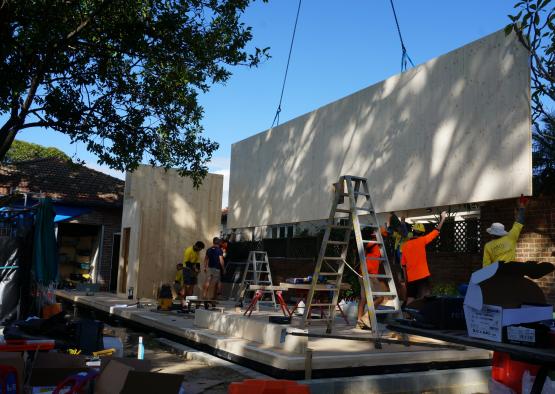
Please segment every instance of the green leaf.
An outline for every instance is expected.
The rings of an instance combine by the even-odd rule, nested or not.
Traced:
[[[508,24],[504,29],[505,35],[509,35],[512,31],[513,30],[513,26],[512,24]]]

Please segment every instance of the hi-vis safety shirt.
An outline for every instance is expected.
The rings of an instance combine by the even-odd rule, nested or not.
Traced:
[[[499,238],[486,243],[484,248],[483,263],[483,267],[487,266],[497,261],[514,261],[516,257],[516,244],[521,231],[523,227],[523,223],[515,222],[508,234]]]
[[[194,250],[192,246],[188,247],[184,250],[184,255],[183,262],[184,264],[188,262],[191,263],[200,263],[199,254]]]
[[[380,247],[376,244],[371,244],[366,247],[366,255],[365,257],[368,274],[375,275],[379,274],[379,267],[380,263],[381,255]]]
[[[184,283],[183,270],[182,271],[181,269],[176,271],[175,280],[175,282],[181,285],[185,284]]]
[[[406,269],[407,281],[411,282],[428,277],[430,274],[427,262],[426,251],[425,246],[434,240],[439,234],[439,230],[435,229],[423,236],[413,239],[411,239],[405,242],[402,247],[402,254],[401,263]]]

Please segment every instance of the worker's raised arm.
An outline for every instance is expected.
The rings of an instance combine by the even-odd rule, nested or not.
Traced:
[[[439,232],[441,229],[444,223],[447,216],[447,212],[443,211],[440,216],[441,216],[440,222],[436,228],[424,236],[423,237],[425,243],[428,244],[432,242],[439,234]]]
[[[441,218],[439,223],[437,227],[437,230],[440,231],[444,223],[447,216],[447,212],[446,211],[442,211],[440,215]]]
[[[524,224],[525,216],[525,211],[529,201],[529,197],[526,197],[522,195],[521,196],[518,203],[519,207],[518,215],[516,221],[521,224]]]

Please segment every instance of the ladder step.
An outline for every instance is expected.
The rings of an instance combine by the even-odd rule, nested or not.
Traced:
[[[325,256],[324,255],[323,260],[343,260],[343,257],[339,256],[340,257],[334,256]]]
[[[321,272],[317,275],[328,276],[336,276],[340,275],[339,273],[335,272]]]
[[[374,209],[372,208],[356,207],[356,210],[370,212],[374,212]]]
[[[400,310],[392,309],[379,309],[374,311],[376,312],[374,313],[379,314],[385,314],[400,313]]]
[[[383,279],[393,279],[392,276],[383,274],[368,274],[368,277],[372,278]]]
[[[397,293],[393,292],[372,292],[372,295],[375,296],[397,296]]]
[[[310,305],[312,306],[310,307],[325,307],[323,306],[329,307],[336,306],[335,304],[327,303],[314,303]],[[306,305],[305,308],[307,307]]]
[[[362,192],[358,192],[354,191],[353,193],[355,196],[359,195],[363,196],[370,197],[370,194],[368,193]],[[339,195],[343,197],[348,196],[349,196],[349,193],[340,193]]]
[[[328,241],[327,244],[334,245],[348,245],[348,242],[342,241]]]
[[[367,178],[363,177],[356,176],[352,175],[345,175],[342,177],[346,179],[346,180],[359,181],[367,181]]]
[[[327,226],[331,228],[342,229],[351,229],[351,226],[341,225],[331,224],[333,225],[329,225]]]
[[[368,245],[370,243],[378,245],[383,245],[383,243],[373,240],[362,240],[363,243],[367,243]]]

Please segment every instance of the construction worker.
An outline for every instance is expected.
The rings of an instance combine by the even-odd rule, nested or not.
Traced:
[[[406,278],[404,278],[403,271],[401,268],[401,254],[402,248],[405,242],[412,238],[413,234],[408,230],[408,226],[404,217],[398,218],[395,212],[391,212],[387,220],[384,236],[391,237],[394,242],[394,263],[391,268],[393,272],[396,285],[400,299],[406,299]]]
[[[405,270],[405,277],[407,285],[407,290],[406,305],[409,305],[414,299],[423,297],[431,294],[430,274],[427,262],[426,251],[425,247],[437,237],[442,227],[447,216],[445,211],[441,213],[441,220],[436,228],[425,235],[425,226],[421,223],[417,223],[412,226],[413,238],[405,242],[402,249],[401,263]]]
[[[184,268],[182,263],[178,263],[176,266],[176,271],[174,283],[174,290],[176,294],[176,298],[180,300],[181,301],[181,305],[183,308],[184,304],[184,296],[185,292],[184,283],[183,268]]]
[[[224,267],[227,263],[227,258],[228,242],[225,238],[221,238],[220,247],[222,251],[222,255],[224,259]],[[225,272],[225,268],[223,268],[221,269],[220,270],[220,280],[218,284],[217,293],[218,296],[221,296],[223,292],[223,279]]]
[[[376,235],[372,234],[370,238],[371,242],[367,243],[365,253],[365,261],[367,269],[369,275],[377,275],[379,271],[381,255],[380,247],[376,242]],[[359,282],[361,291],[360,300],[358,304],[357,323],[356,327],[360,329],[370,328],[370,323],[364,318],[367,302],[365,288],[363,279],[359,276]],[[381,281],[371,277],[370,282],[371,289],[374,291],[384,291],[386,285]],[[375,308],[383,302],[384,298],[382,297],[377,297],[373,299]],[[362,268],[359,268],[359,273],[362,274]]]
[[[530,198],[521,195],[518,203],[519,207],[518,216],[511,229],[508,233],[505,229],[504,224],[496,222],[485,230],[496,239],[492,240],[485,244],[484,248],[483,263],[483,268],[497,261],[513,261],[516,257],[516,244],[524,224],[525,210]]]
[[[209,294],[210,289],[213,289],[212,292],[217,291],[219,281],[220,281],[221,270],[225,269],[224,262],[223,253],[220,247],[220,239],[217,237],[213,237],[213,245],[207,249],[204,261],[204,272],[207,274],[203,289],[203,299],[206,300],[212,299],[213,294]]]
[[[401,252],[403,244],[412,237],[412,233],[408,231],[408,228],[404,217],[398,218],[394,212],[391,213],[388,219],[386,228],[387,232],[392,238],[394,242],[394,260],[396,264],[400,264],[401,258]]]
[[[200,263],[199,252],[205,248],[204,242],[198,241],[192,246],[188,246],[184,251],[183,260],[183,279],[185,290],[185,296],[192,296],[194,291],[194,287],[197,283],[197,278],[200,271]]]

